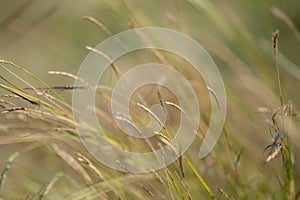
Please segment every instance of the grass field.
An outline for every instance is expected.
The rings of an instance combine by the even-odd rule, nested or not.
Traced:
[[[140,1],[134,0],[98,1],[94,0],[80,1],[74,0],[36,1],[38,0],[6,1],[0,0],[0,117],[0,200],[23,199],[184,199],[300,199],[300,158],[299,154],[300,132],[299,108],[300,60],[300,2],[295,0],[285,1],[240,1],[234,0],[224,1],[190,0]],[[210,93],[201,77],[196,74],[192,66],[180,57],[163,51],[135,51],[113,63],[118,67],[109,68],[98,84],[96,96],[96,114],[104,129],[113,144],[123,149],[136,152],[147,152],[152,150],[173,137],[178,127],[180,112],[173,106],[166,106],[168,121],[163,127],[163,137],[153,138],[150,143],[125,136],[112,120],[109,108],[113,87],[118,82],[118,77],[137,65],[152,62],[161,63],[163,58],[185,77],[189,80],[197,94],[201,115],[197,136],[190,147],[176,162],[155,172],[139,174],[118,171],[105,166],[85,149],[76,130],[77,121],[73,118],[72,101],[72,93],[79,88],[72,88],[79,67],[92,48],[109,37],[120,32],[139,27],[162,27],[176,30],[188,35],[204,47],[216,63],[224,81],[227,98],[227,114],[222,134],[212,152],[201,160],[198,156],[200,147],[211,116]],[[131,99],[130,112],[135,123],[145,124],[149,121],[148,110],[136,104],[143,103],[148,109],[153,103],[170,102],[178,103],[176,96],[167,89],[146,85],[133,94]],[[94,127],[90,127],[85,124],[78,124],[83,128],[95,131]],[[173,80],[176,87],[180,87],[180,83]],[[124,117],[120,119],[128,123]]]

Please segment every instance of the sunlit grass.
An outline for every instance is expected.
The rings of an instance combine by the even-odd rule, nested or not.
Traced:
[[[297,109],[299,105],[299,61],[292,51],[299,52],[293,43],[299,44],[299,35],[296,22],[281,8],[269,2],[254,1],[250,3],[240,3],[233,1],[228,3],[194,0],[185,1],[151,2],[140,4],[135,1],[105,2],[105,14],[83,15],[77,20],[93,28],[93,42],[99,32],[102,40],[117,32],[134,27],[159,26],[175,29],[191,36],[204,46],[216,62],[223,77],[227,91],[228,105],[227,119],[219,142],[210,154],[204,159],[198,159],[198,152],[210,117],[209,92],[217,98],[213,91],[207,91],[206,86],[193,75],[194,71],[186,63],[163,52],[148,51],[149,57],[137,56],[135,62],[154,61],[158,62],[171,61],[177,70],[190,77],[194,88],[202,92],[198,95],[201,105],[201,121],[197,136],[188,151],[174,163],[158,171],[146,174],[131,174],[110,169],[93,157],[83,146],[76,131],[70,95],[73,90],[85,89],[89,86],[86,80],[81,80],[83,87],[73,88],[73,81],[79,78],[64,69],[53,69],[47,75],[47,69],[43,75],[31,73],[30,66],[22,67],[12,61],[0,60],[0,113],[0,147],[1,151],[0,168],[0,199],[143,199],[295,199],[299,197],[299,160],[297,143],[299,143],[299,115]],[[149,109],[148,101],[160,103],[169,115],[169,120],[160,133],[152,140],[141,142],[133,138],[128,138],[121,134],[107,111],[112,91],[111,85],[125,72],[124,66],[131,64],[116,61],[106,73],[109,80],[109,86],[100,83],[96,89],[98,104],[96,115],[104,122],[103,133],[115,145],[121,148],[138,152],[149,151],[157,148],[157,144],[167,144],[173,135],[181,108],[176,104],[177,99],[162,88],[153,92],[147,88],[136,93],[132,99],[132,117],[135,123],[145,124],[149,119],[149,114],[156,117]],[[87,43],[80,48],[94,51],[88,37],[82,39]],[[120,115],[119,120],[132,126],[133,122]],[[79,124],[84,128],[97,133],[97,128]],[[272,38],[272,33],[279,28],[280,37]],[[46,20],[46,12],[39,20]],[[20,22],[9,20],[14,26]],[[74,61],[71,54],[68,60]],[[53,64],[43,63],[46,67]],[[76,40],[80,40],[76,31]],[[68,38],[72,37],[68,31]]]

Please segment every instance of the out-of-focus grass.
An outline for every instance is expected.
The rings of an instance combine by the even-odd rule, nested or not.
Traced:
[[[277,28],[280,32],[278,49],[281,81],[284,103],[292,100],[296,113],[299,106],[300,60],[299,56],[300,44],[299,38],[300,2],[294,1],[283,2],[277,1],[243,1],[232,0],[224,2],[195,0],[179,1],[135,1],[131,0],[115,1],[40,1],[29,0],[19,1],[1,2],[0,14],[0,53],[1,59],[12,61],[36,74],[38,79],[27,72],[18,69],[10,63],[1,63],[1,95],[11,94],[15,96],[0,96],[0,110],[5,112],[0,115],[0,147],[1,155],[0,164],[2,171],[0,197],[4,199],[36,198],[63,199],[118,199],[205,199],[210,197],[224,199],[283,199],[289,197],[288,192],[284,187],[286,176],[284,170],[289,170],[288,164],[293,163],[293,176],[296,194],[300,189],[299,182],[299,150],[299,114],[284,123],[290,125],[284,129],[290,136],[289,149],[294,158],[286,164],[278,156],[265,164],[266,155],[262,153],[264,148],[272,142],[268,127],[270,118],[270,114],[256,112],[260,106],[275,109],[280,105],[277,80],[277,75],[272,46],[272,34]],[[217,64],[225,82],[228,101],[228,111],[223,134],[213,152],[203,160],[198,159],[198,148],[202,141],[198,137],[182,159],[185,171],[184,178],[177,162],[155,173],[142,175],[133,175],[117,172],[104,166],[87,153],[81,144],[75,130],[70,107],[70,90],[45,92],[36,88],[57,85],[71,85],[73,81],[71,77],[49,75],[47,71],[59,70],[75,73],[87,53],[85,46],[94,46],[108,37],[107,33],[92,23],[82,20],[82,16],[93,16],[106,26],[113,34],[129,29],[131,24],[137,27],[154,26],[170,28],[186,33],[205,47]],[[162,52],[166,57],[174,62],[177,70],[189,77],[194,87],[202,93],[197,95],[200,100],[202,119],[209,119],[209,105],[208,94],[199,77],[192,76],[193,72],[191,66],[179,59]],[[119,61],[122,70],[126,71],[130,66],[156,60],[143,51],[141,55],[133,55],[133,60]],[[99,117],[105,118],[105,107],[106,103],[105,98],[99,102]],[[113,71],[109,71],[108,80],[113,85],[116,80]],[[163,98],[174,100],[174,96],[165,91],[161,91]],[[107,119],[107,133],[116,131]],[[143,150],[143,144],[133,143],[137,150]],[[202,120],[199,128],[206,130],[207,124]],[[15,77],[4,68],[11,70],[22,78]],[[170,110],[174,115],[172,120],[176,121],[176,110]],[[154,93],[148,100],[153,101],[157,98]],[[284,159],[288,158],[286,149],[283,150]],[[135,116],[145,116],[139,112],[134,111]],[[37,89],[25,90],[25,87],[33,87]],[[109,96],[107,88],[104,93]],[[148,94],[147,87],[144,92]],[[18,152],[18,157],[13,156]]]

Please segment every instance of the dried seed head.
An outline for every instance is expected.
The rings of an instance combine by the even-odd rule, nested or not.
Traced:
[[[273,48],[275,57],[277,57],[278,42],[279,32],[277,29],[273,34]]]

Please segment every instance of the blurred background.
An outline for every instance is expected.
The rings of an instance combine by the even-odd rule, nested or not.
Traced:
[[[274,61],[272,34],[278,29],[280,34],[278,42],[280,72],[284,103],[291,99],[296,113],[300,105],[300,66],[300,33],[300,1],[292,0],[284,1],[274,0],[262,1],[258,0],[246,1],[231,0],[225,1],[185,0],[144,1],[132,0],[87,0],[83,1],[75,0],[55,0],[51,1],[33,0],[14,0],[8,1],[0,0],[0,59],[11,61],[33,72],[50,85],[66,84],[65,80],[49,76],[48,71],[58,70],[75,74],[82,62],[89,52],[84,46],[95,46],[112,35],[129,29],[133,27],[144,27],[151,26],[169,28],[185,33],[200,43],[205,48],[215,61],[222,75],[227,92],[228,108],[225,126],[226,136],[221,138],[216,148],[215,152],[226,165],[228,159],[234,160],[242,149],[240,164],[242,182],[248,190],[248,198],[271,199],[280,199],[282,187],[280,183],[283,179],[282,164],[280,156],[268,163],[263,163],[266,156],[263,152],[265,147],[273,142],[269,132],[267,119],[271,119],[269,114],[257,112],[259,108],[264,107],[273,110],[280,106],[275,59]],[[5,185],[2,189],[3,198],[8,199],[24,198],[28,194],[32,194],[57,171],[69,171],[67,166],[59,162],[57,156],[36,149],[18,159],[11,170]],[[197,160],[197,145],[188,150],[187,154],[191,156],[196,167],[215,191],[217,184],[222,186],[239,199],[239,193],[225,184],[223,169],[218,171],[213,161],[209,157],[204,160]],[[291,120],[289,130],[292,140],[296,186],[296,191],[300,190],[299,150],[300,134],[299,115]],[[8,158],[11,154],[21,148],[24,144],[9,143],[3,140],[0,144],[0,169],[4,168]],[[50,194],[49,199],[61,198],[81,188],[85,187],[84,184],[68,187],[69,181],[60,182],[61,190]],[[12,128],[6,124],[6,118],[2,116],[0,120],[0,132],[1,138],[14,133]],[[83,16],[92,16],[103,24],[104,30],[87,20],[83,20]],[[222,155],[225,140],[232,142],[231,153]],[[194,196],[203,197],[196,184],[192,184],[191,189]],[[251,191],[262,191],[261,196],[251,195]],[[71,177],[76,177],[75,172],[69,172]],[[71,181],[80,182],[79,178],[75,178]],[[67,94],[68,102],[72,95]],[[170,199],[167,194],[164,199]],[[211,166],[212,171],[208,170]]]

